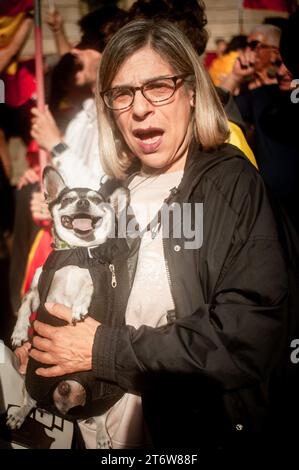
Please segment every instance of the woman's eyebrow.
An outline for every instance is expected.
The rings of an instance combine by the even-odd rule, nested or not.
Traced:
[[[149,82],[161,79],[163,79],[171,77],[171,74],[166,74],[168,75],[161,75],[154,77],[149,78],[141,81],[142,85],[143,85]],[[117,84],[112,87],[113,88],[130,88],[135,86],[131,84]]]

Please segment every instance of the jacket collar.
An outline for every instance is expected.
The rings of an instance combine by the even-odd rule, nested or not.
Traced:
[[[223,162],[230,159],[234,156],[240,158],[244,158],[244,156],[238,148],[230,144],[224,144],[213,150],[209,151],[205,151],[199,148],[199,145],[194,141],[192,141],[188,153],[183,177],[175,193],[172,198],[172,203],[175,199],[188,200],[194,189],[205,174]]]

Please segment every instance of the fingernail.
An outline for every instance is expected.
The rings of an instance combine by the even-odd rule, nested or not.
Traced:
[[[47,302],[46,301],[45,306],[47,310],[53,308],[54,304],[55,303]]]

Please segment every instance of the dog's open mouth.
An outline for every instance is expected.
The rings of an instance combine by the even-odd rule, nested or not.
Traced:
[[[100,225],[102,221],[102,217],[93,217],[88,214],[76,214],[72,216],[62,215],[61,220],[62,226],[68,229],[73,229],[77,234],[82,235],[87,235],[91,233],[95,228],[96,224]]]

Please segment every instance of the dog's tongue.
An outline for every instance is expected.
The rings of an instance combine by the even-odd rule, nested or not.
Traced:
[[[92,229],[92,223],[91,219],[87,218],[75,218],[73,221],[73,228],[76,229],[83,231],[88,231]]]

